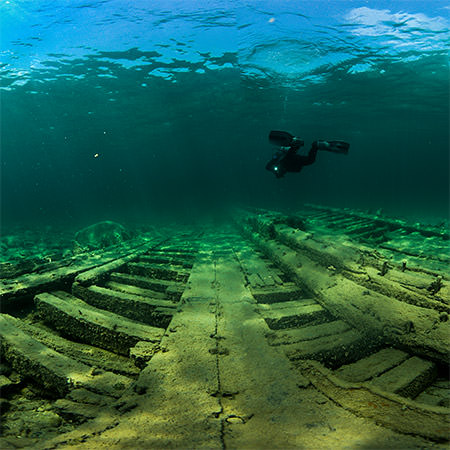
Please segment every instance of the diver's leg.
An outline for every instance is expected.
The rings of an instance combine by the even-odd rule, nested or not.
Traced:
[[[347,155],[348,153],[350,144],[347,143],[343,141],[325,141],[321,140],[323,141],[316,141],[312,144],[314,145],[315,144],[319,150],[323,150],[335,153],[338,153]]]
[[[302,160],[302,165],[309,165],[314,163],[315,162],[318,149],[317,142],[313,142],[313,143],[309,152],[307,156],[301,156]]]

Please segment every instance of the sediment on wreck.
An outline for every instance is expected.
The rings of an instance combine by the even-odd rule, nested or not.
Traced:
[[[448,293],[448,276],[443,263],[441,271],[430,271],[411,266],[405,271],[402,265],[387,260],[377,251],[377,247],[344,238],[331,231],[315,227],[306,220],[302,223],[302,229],[290,226],[288,216],[272,212],[248,213],[240,211],[237,221],[243,232],[273,261],[284,271],[289,274],[299,287],[312,293],[320,304],[336,317],[343,319],[368,336],[385,344],[391,344],[434,359],[448,365],[448,339],[450,332]],[[429,288],[439,275],[443,288],[437,296]]]

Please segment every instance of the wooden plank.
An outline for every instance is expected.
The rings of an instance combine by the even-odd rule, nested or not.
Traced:
[[[434,255],[426,254],[427,255],[417,256],[411,255],[412,252],[408,250],[402,251],[395,248],[388,248],[388,246],[383,243],[378,246],[380,254],[387,259],[401,267],[403,261],[407,260],[407,269],[419,273],[426,273],[434,276],[439,273],[442,273],[443,265],[443,261],[442,261]]]
[[[253,297],[260,303],[273,303],[294,300],[298,298],[302,297],[302,291],[293,283],[284,283],[281,285],[277,285],[276,288],[253,287],[253,284],[251,283],[250,287]]]
[[[76,402],[66,399],[59,399],[51,406],[56,410],[57,414],[63,417],[67,420],[78,423],[82,423],[88,420],[100,416],[105,410],[105,406],[101,406],[89,404],[80,403]]]
[[[299,299],[301,300],[283,301],[275,303],[259,303],[258,306],[260,313],[264,315],[264,311],[280,311],[288,309],[296,308],[300,308],[305,306],[318,305],[317,301],[313,299]]]
[[[266,286],[279,286],[283,284],[283,282],[277,273],[273,272],[275,271],[266,270],[258,272],[258,274],[263,281],[263,285]]]
[[[162,448],[167,447],[188,448],[193,447],[220,448],[221,422],[216,415],[221,408],[219,396],[213,394],[218,392],[217,355],[211,351],[215,344],[215,339],[210,338],[217,332],[215,316],[206,298],[210,295],[214,278],[214,265],[209,262],[194,266],[192,281],[184,295],[182,308],[174,317],[170,331],[164,336],[162,344],[166,350],[157,353],[138,378],[135,391],[131,390],[123,398],[124,410],[133,408],[130,414],[123,414],[117,427],[111,430],[114,434],[118,432],[125,438],[115,442],[118,447],[126,446],[126,436],[137,436],[137,442],[133,437],[132,448]],[[89,441],[90,446],[95,449],[99,446],[98,442]],[[104,433],[97,438],[104,441]],[[132,417],[145,419],[136,421]],[[103,425],[102,432],[106,429]]]
[[[299,342],[317,339],[322,337],[340,334],[347,331],[352,327],[341,320],[336,321],[310,326],[305,326],[297,329],[293,329],[274,331],[267,333],[267,338],[270,345],[275,346],[299,343]]]
[[[96,286],[91,286],[87,288],[75,282],[72,286],[72,291],[73,295],[84,300],[91,305],[98,308],[110,311],[128,318],[134,320],[157,327],[166,328],[172,317],[175,311],[175,305],[169,305],[167,301],[155,299],[151,300],[141,296],[118,292],[108,289]]]
[[[399,432],[414,435],[421,436],[438,441],[449,441],[449,426],[448,422],[449,410],[444,408],[429,407],[391,393],[372,388],[366,383],[361,384],[351,383],[334,376],[332,372],[315,361],[299,361],[294,364],[310,380],[314,387],[322,392],[337,404],[361,417],[365,417]]]
[[[73,296],[62,292],[38,294],[35,298],[37,309],[42,319],[64,334],[81,341],[124,355],[129,355],[129,349],[142,340],[150,341],[157,346],[164,333],[164,329],[152,327],[128,319],[108,311],[98,309]]]
[[[192,268],[193,264],[193,260],[194,258],[190,256],[185,258],[186,257],[176,257],[164,255],[159,256],[152,254],[146,254],[148,255],[143,255],[139,257],[139,262],[154,264],[170,265],[179,266],[183,268],[188,269]]]
[[[409,357],[408,353],[392,348],[385,348],[380,351],[358,361],[349,365],[345,365],[341,367],[336,371],[336,375],[343,379],[348,381],[359,382],[365,381],[377,376],[397,366]]]
[[[421,393],[415,398],[415,401],[422,403],[448,408],[450,408],[450,384],[448,379],[442,379],[436,381],[430,386],[428,387]]]
[[[189,272],[184,269],[176,269],[172,266],[168,265],[163,265],[144,263],[130,263],[126,266],[130,274],[157,278],[167,280],[182,282],[186,282],[189,276]]]
[[[410,256],[423,260],[429,259],[439,261],[444,263],[448,263],[450,259],[448,256],[448,244],[436,246],[435,250],[428,247],[425,250],[422,242],[420,247],[417,247],[417,243],[405,241],[405,242],[394,240],[385,242],[380,245],[380,248],[394,252],[403,254],[405,259],[409,259]],[[423,241],[423,237],[422,239],[419,241]]]
[[[388,232],[390,228],[388,227],[378,226],[374,226],[373,228],[369,230],[362,233],[359,233],[357,237],[358,239],[367,240],[371,240],[379,237],[383,237],[384,233]]]
[[[359,249],[346,245],[339,245],[330,239],[334,238],[328,235],[324,238],[314,237],[313,239],[311,234],[280,224],[275,226],[277,240],[299,253],[299,257],[298,266],[293,269],[297,271],[302,271],[302,264],[300,260],[306,257],[311,259],[325,267],[333,266],[339,270],[351,268],[357,264],[353,263],[358,260],[360,256]]]
[[[345,228],[357,225],[363,221],[362,219],[355,217],[350,217],[346,216],[336,220],[330,221],[327,225],[327,226],[335,228]]]
[[[432,295],[427,289],[437,278],[422,273],[402,272],[397,269],[388,270],[387,273],[382,276],[380,272],[381,268],[365,267],[365,275],[355,275],[348,274],[348,278],[356,281],[361,285],[365,286],[369,289],[373,289],[382,294],[393,297],[406,303],[443,312],[450,313],[450,306],[444,303],[443,299],[440,297],[442,294],[439,289],[438,295]]]
[[[184,290],[184,285],[179,282],[164,280],[160,280],[152,278],[122,273],[112,273],[109,280],[124,284],[137,286],[142,288],[165,293],[168,298],[179,300]]]
[[[111,352],[101,348],[67,339],[53,332],[48,331],[40,326],[35,324],[31,325],[22,321],[17,321],[16,326],[26,333],[46,346],[70,358],[83,363],[89,366],[95,366],[103,370],[121,374],[130,377],[134,377],[139,373],[139,369],[133,363],[129,358],[119,354]]]
[[[20,374],[25,377],[32,379],[46,389],[49,395],[56,396],[63,396],[75,386],[82,387],[95,392],[102,393],[115,397],[119,397],[125,388],[133,381],[126,377],[109,372],[95,371],[90,367],[58,353],[42,344],[21,330],[15,324],[18,319],[5,314],[0,314],[0,347],[2,358]]]
[[[445,240],[449,239],[448,231],[446,228],[442,227],[429,226],[421,224],[410,224],[403,220],[385,217],[375,214],[369,214],[361,211],[353,210],[341,210],[337,208],[325,207],[310,204],[306,204],[303,206],[316,210],[327,211],[331,214],[344,214],[350,216],[361,218],[368,218],[380,224],[388,225],[392,229],[401,228],[410,234],[415,233],[419,233],[423,236],[427,237],[434,236],[439,237]]]
[[[370,382],[370,385],[381,388],[386,391],[392,392],[405,397],[413,398],[423,391],[427,385],[431,384],[436,377],[437,370],[435,364],[430,361],[424,360],[415,356],[408,359],[398,366],[381,375]]]
[[[45,272],[33,273],[29,273],[18,277],[13,280],[4,280],[0,281],[0,302],[3,308],[7,307],[17,298],[32,296],[36,293],[45,290],[50,290],[64,283],[71,283],[77,275],[83,272],[104,264],[112,262],[124,256],[137,251],[144,246],[148,249],[149,245],[153,245],[147,241],[137,240],[127,241],[122,245],[105,251],[104,249],[77,255],[65,261],[64,266],[55,268]]]
[[[279,310],[267,310],[261,311],[261,314],[270,328],[273,329],[279,329],[297,327],[313,322],[316,324],[329,321],[331,318],[330,314],[320,305],[316,303],[316,304],[304,306],[296,306]]]
[[[448,363],[448,338],[450,331],[450,322],[438,311],[410,305],[391,296],[383,295],[342,276],[338,267],[345,269],[347,264],[350,268],[347,273],[344,269],[343,274],[358,274],[352,267],[358,268],[357,263],[362,251],[353,249],[346,255],[347,246],[337,247],[334,257],[342,260],[333,266],[339,270],[332,271],[326,266],[328,254],[322,257],[312,252],[308,256],[285,245],[264,239],[253,233],[248,235],[257,242],[261,249],[289,274],[298,286],[316,294],[319,302],[334,316],[345,320],[365,334],[370,332],[369,341],[383,339],[386,344],[410,349],[412,353],[422,355]]]
[[[363,233],[372,228],[373,228],[373,223],[370,221],[365,221],[357,225],[349,227],[347,227],[343,230],[345,234],[349,234],[356,235],[356,238],[358,237],[357,235]]]
[[[155,255],[159,253],[163,255],[170,254],[174,256],[178,256],[195,257],[199,250],[194,249],[181,245],[177,247],[173,246],[173,241],[171,241],[169,245],[165,246],[166,245],[161,245],[157,248],[152,249],[151,253]]]
[[[329,222],[329,221],[335,219],[342,218],[344,217],[342,213],[332,213],[328,211],[319,211],[315,212],[308,212],[306,216],[309,221]],[[302,215],[301,213],[298,215]]]
[[[303,341],[294,344],[282,345],[281,347],[285,352],[289,359],[293,360],[306,359],[311,359],[324,362],[329,367],[334,367],[343,363],[341,362],[349,362],[354,361],[367,354],[370,350],[366,340],[360,333],[353,329],[341,333],[323,337],[307,341]]]
[[[278,270],[270,267],[271,263],[270,261],[266,261],[260,258],[255,257],[254,250],[249,248],[247,249],[241,249],[239,253],[239,258],[244,266],[246,275],[251,288],[261,288],[268,287],[277,288],[283,285],[283,280],[280,278]]]
[[[161,256],[168,255],[175,257],[190,258],[195,259],[200,252],[199,248],[194,248],[181,245],[175,246],[166,246],[162,245],[157,248],[153,248],[148,254],[153,254]],[[186,241],[183,242],[186,243]]]
[[[252,273],[247,276],[247,278],[248,282],[251,288],[256,288],[256,289],[265,287],[265,284],[261,277],[260,277],[258,273]],[[272,283],[272,285],[275,285],[275,283]]]
[[[139,287],[131,285],[120,283],[113,281],[108,282],[104,283],[104,287],[115,291],[137,295],[150,299],[154,299],[168,302],[168,307],[175,303],[170,299],[169,299],[165,293]]]
[[[136,302],[139,304],[145,305],[152,308],[169,308],[172,314],[173,314],[176,304],[165,299],[150,298],[139,295],[120,292],[103,287],[94,285],[94,286],[85,287],[74,283],[73,288],[73,292],[78,292],[82,295],[81,298],[89,293],[89,297],[92,297],[93,302],[88,302],[93,305],[94,299],[104,299],[102,298],[112,299],[112,302],[116,301],[118,302],[123,301]],[[110,308],[101,308],[105,310]]]
[[[87,285],[88,284],[95,284],[101,280],[105,279],[108,274],[121,268],[131,261],[135,260],[142,254],[148,251],[149,245],[144,245],[131,253],[125,256],[105,264],[96,267],[80,274],[75,277],[75,281],[81,284]]]

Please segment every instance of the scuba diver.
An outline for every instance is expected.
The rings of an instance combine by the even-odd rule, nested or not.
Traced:
[[[269,135],[269,141],[274,144],[280,146],[280,149],[275,153],[270,161],[266,164],[266,169],[274,173],[277,178],[283,177],[286,172],[300,172],[304,166],[313,164],[316,158],[317,151],[321,150],[335,153],[348,154],[349,144],[343,141],[327,141],[321,140],[313,142],[310,150],[307,156],[297,154],[297,151],[304,145],[304,141],[296,137],[285,131],[280,131],[272,130]]]

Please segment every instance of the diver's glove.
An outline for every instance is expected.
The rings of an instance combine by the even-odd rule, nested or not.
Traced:
[[[348,152],[350,144],[347,143],[343,141],[316,141],[318,150],[330,151],[331,152],[344,154],[348,154]]]

